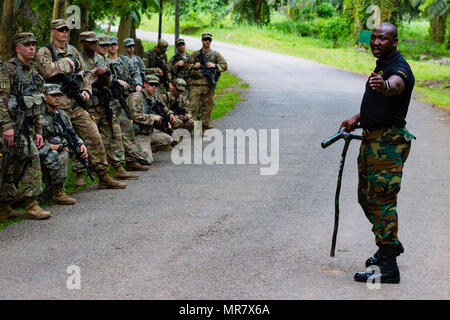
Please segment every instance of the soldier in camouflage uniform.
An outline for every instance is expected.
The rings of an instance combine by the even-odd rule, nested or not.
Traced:
[[[173,129],[183,128],[192,133],[194,126],[194,121],[192,118],[190,104],[188,100],[183,93],[186,89],[186,83],[182,78],[178,78],[174,81],[174,85],[170,88],[170,92],[168,93],[161,94],[161,101],[174,113],[175,121],[171,124]]]
[[[64,135],[64,131],[68,128],[73,129],[69,118],[64,111],[58,109],[62,93],[58,84],[45,84],[43,89],[46,108],[44,112],[41,116],[41,120],[43,131],[44,144],[39,150],[43,175],[43,180],[46,186],[44,194],[50,196],[54,203],[65,205],[72,205],[76,203],[76,200],[68,196],[64,190],[64,186],[67,176],[67,170],[70,151],[67,146],[67,141]],[[88,154],[87,149],[82,139],[76,136],[75,139],[80,150],[82,158],[87,158]],[[78,152],[78,150],[73,151]]]
[[[0,194],[0,221],[19,215],[11,209],[10,204],[16,195],[19,181],[21,181],[26,204],[25,217],[32,219],[45,219],[51,216],[50,212],[42,209],[36,199],[42,193],[41,180],[41,169],[39,159],[38,148],[43,145],[42,128],[39,118],[44,109],[44,101],[41,92],[44,81],[37,71],[33,62],[36,50],[36,41],[32,33],[19,33],[14,36],[16,47],[17,58],[11,59],[2,69],[0,76],[0,91],[1,95],[0,106],[0,125],[2,129],[3,140],[1,144],[2,149],[1,160],[1,170],[2,174]]]
[[[138,56],[134,54],[135,47],[135,43],[133,38],[125,38],[123,42],[125,49],[125,55],[123,56],[126,56],[131,60],[136,71],[137,72],[138,72],[141,77],[141,84],[142,86],[143,78],[145,75],[145,65],[142,59]],[[140,90],[135,90],[138,91]]]
[[[116,170],[112,178],[122,180],[133,180],[138,179],[138,176],[127,172],[123,167],[125,163],[125,153],[122,141],[122,135],[120,125],[112,109],[113,105],[113,99],[112,94],[109,88],[112,80],[112,74],[110,70],[107,66],[107,61],[105,56],[109,45],[109,38],[105,35],[100,35],[96,37],[94,32],[88,31],[80,34],[81,45],[83,50],[80,55],[86,66],[94,75],[93,87],[91,99],[88,102],[88,108],[89,112],[96,123],[102,138],[106,153],[108,163]]]
[[[159,77],[161,85],[167,92],[170,86],[172,78],[166,52],[167,52],[168,44],[164,39],[159,39],[157,45],[152,49],[145,52],[143,59],[146,67],[145,74],[156,75]]]
[[[152,151],[170,151],[172,148],[172,138],[167,134],[159,130],[152,128],[155,124],[162,121],[162,117],[151,113],[151,105],[160,98],[155,94],[156,88],[159,84],[159,80],[156,76],[146,75],[144,81],[144,90],[130,94],[127,101],[133,121],[133,126],[135,131],[136,141],[140,155],[143,155],[151,164],[153,161],[153,156]],[[175,119],[172,113],[170,116],[172,121]],[[170,112],[166,110],[168,114]]]
[[[212,37],[211,33],[202,33],[202,49],[194,52],[186,63],[185,66],[186,70],[190,72],[191,80],[191,85],[190,100],[192,113],[194,120],[201,120],[202,124],[203,130],[213,128],[211,124],[211,113],[214,107],[214,93],[215,89],[210,86],[206,76],[203,75],[201,64],[199,60],[199,54],[204,53],[207,68],[215,70],[216,75],[220,75],[220,72],[224,72],[227,71],[227,63],[220,53],[210,48]]]
[[[112,72],[115,83],[111,87],[113,94],[121,96],[114,99],[114,111],[120,124],[122,133],[122,140],[125,151],[125,157],[126,167],[128,171],[148,171],[150,163],[145,158],[138,154],[132,122],[126,102],[129,92],[142,91],[142,80],[140,75],[130,59],[124,55],[118,56],[118,38],[114,36],[109,38],[110,44],[108,48],[108,58],[109,68]]]
[[[185,90],[182,94],[189,100],[190,84],[191,79],[188,72],[186,71],[185,66],[186,62],[190,59],[190,54],[186,52],[186,45],[184,39],[176,39],[175,45],[176,45],[177,52],[169,61],[169,65],[172,79],[182,78],[186,82],[186,86]]]
[[[366,266],[377,265],[380,269],[380,273],[364,272],[356,273],[354,279],[360,282],[365,282],[378,279],[383,283],[400,283],[400,275],[396,260],[397,256],[405,251],[398,237],[397,195],[400,189],[404,163],[408,157],[411,145],[411,140],[415,138],[405,127],[407,113],[415,80],[412,72],[408,64],[397,49],[398,40],[396,27],[389,23],[383,23],[373,30],[370,43],[373,54],[378,58],[377,65],[367,82],[360,113],[342,122],[341,127],[345,127],[349,131],[353,130],[359,121],[363,129],[362,141],[358,161],[359,184],[358,189],[358,200],[366,216],[372,225],[376,244],[379,248],[375,255],[366,261]]]
[[[90,169],[98,175],[99,179],[98,189],[104,189],[106,188],[111,189],[124,188],[126,185],[109,177],[108,172],[108,165],[102,139],[96,124],[91,118],[84,106],[89,99],[92,92],[91,84],[93,80],[93,74],[86,67],[77,50],[72,46],[67,44],[67,36],[69,29],[65,20],[62,19],[52,20],[52,42],[44,47],[40,48],[37,54],[37,67],[48,83],[62,84],[72,77],[81,82],[80,88],[81,94],[75,91],[76,87],[72,86],[61,86],[62,95],[60,108],[68,115],[76,132],[83,140],[86,144],[89,151],[89,163]],[[77,174],[77,185],[85,185],[83,175]]]

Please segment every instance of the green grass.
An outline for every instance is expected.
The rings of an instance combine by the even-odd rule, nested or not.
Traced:
[[[228,18],[224,20],[222,26],[211,26],[203,27],[200,20],[197,28],[191,31],[188,35],[200,37],[202,32],[207,31],[213,32],[214,40],[235,43],[300,57],[360,74],[367,75],[374,69],[376,60],[371,53],[370,49],[365,52],[358,51],[346,42],[342,44],[342,47],[334,48],[331,41],[321,39],[314,37],[304,37],[292,32],[278,30],[273,26],[286,24],[286,20],[276,15],[272,27],[261,27],[249,25],[243,26],[233,25]],[[412,69],[416,79],[415,90],[423,95],[422,100],[434,105],[449,106],[450,92],[450,65],[442,65],[432,62],[418,60],[420,56],[429,58],[448,57],[450,52],[444,46],[429,42],[428,27],[428,21],[416,21],[412,23],[404,23],[400,30],[399,50],[405,55]],[[157,18],[149,20],[145,18],[139,28],[144,30],[157,31]],[[164,16],[163,27],[163,32],[171,33],[174,29],[173,19],[168,20],[168,16]],[[428,80],[436,80],[441,85],[432,87],[428,86]],[[188,26],[193,26],[192,22],[181,21],[181,30]]]
[[[248,84],[244,83],[242,79],[228,72],[223,72],[221,76],[216,88],[216,104],[212,112],[211,118],[216,119],[225,116],[229,110],[233,110],[237,102],[243,101],[240,97],[242,91],[248,88]],[[87,187],[79,187],[75,186],[76,175],[71,171],[71,160],[69,160],[68,173],[67,179],[65,185],[65,190],[68,195],[74,194],[86,188]],[[26,218],[21,217],[19,218],[5,222],[0,222],[0,231],[8,226],[25,219]],[[143,45],[146,50],[154,47],[156,43],[145,41],[143,41]],[[85,181],[87,182],[88,186],[98,182],[98,177],[95,177],[95,182],[93,182],[88,178],[85,172]],[[171,45],[168,50],[168,59],[172,56],[175,48]],[[52,205],[52,201],[46,201],[40,204],[43,207]],[[14,209],[24,212],[24,205],[17,207]],[[110,176],[114,174],[114,169],[110,166],[109,171]]]

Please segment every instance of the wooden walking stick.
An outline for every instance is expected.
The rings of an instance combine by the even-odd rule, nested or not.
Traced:
[[[359,135],[355,135],[345,131],[345,128],[341,128],[338,132],[322,142],[321,144],[322,148],[326,148],[343,137],[345,141],[344,146],[341,156],[340,166],[339,171],[337,184],[335,198],[335,217],[334,226],[330,256],[334,258],[335,252],[336,243],[339,221],[339,200],[341,185],[343,170],[346,156],[349,145],[352,139],[356,139],[360,140],[363,138]]]

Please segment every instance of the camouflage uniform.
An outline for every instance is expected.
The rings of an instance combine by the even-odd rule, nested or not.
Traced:
[[[170,71],[170,69],[166,52],[167,50],[168,44],[165,40],[161,39],[158,41],[158,45],[152,49],[145,52],[143,60],[145,64],[146,69],[145,70],[145,74],[156,75],[162,80],[160,82],[162,86],[167,88],[167,83],[164,83],[162,78],[155,68],[159,67],[163,72],[163,73],[167,75],[167,82],[171,82],[172,78]],[[155,50],[157,46],[161,52],[162,53],[158,55]]]
[[[132,58],[126,55],[121,55],[121,57],[126,57],[130,59],[134,69],[140,76],[141,80],[140,84],[143,85],[142,80],[143,82],[143,78],[145,75],[145,65],[143,60],[138,56],[133,54]],[[133,38],[125,38],[123,42],[125,47],[132,45],[136,45]]]
[[[170,150],[172,147],[172,140],[169,135],[153,128],[154,120],[155,115],[150,113],[149,107],[159,98],[154,93],[151,97],[144,91],[132,93],[129,97],[127,101],[133,120],[133,126],[135,131],[136,143],[139,153],[147,159],[151,164],[153,161],[152,148],[160,150]],[[146,79],[148,79],[155,76],[146,76]],[[158,82],[157,78],[153,81]]]
[[[127,113],[123,110],[119,100],[114,98],[114,111],[120,124],[122,135],[122,141],[125,152],[125,163],[138,162],[144,165],[151,165],[148,161],[138,153],[131,119],[128,118]],[[120,79],[130,84],[134,84],[134,88],[138,84],[142,85],[142,83],[138,83],[132,80],[132,74],[130,71],[133,67],[130,59],[125,56],[121,56],[116,60],[108,59],[109,67],[113,74],[113,79],[116,80]],[[126,104],[127,92],[124,92],[123,97],[125,104],[125,108],[129,108]],[[140,77],[136,80],[141,82],[140,75],[135,71],[134,75]]]
[[[105,150],[100,133],[95,122],[92,119],[88,112],[80,106],[76,104],[76,100],[64,93],[61,98],[61,102],[59,109],[63,110],[69,117],[76,132],[83,140],[87,145],[89,152],[89,165],[91,169],[99,175],[105,174],[108,168],[108,164],[106,159]],[[87,69],[85,64],[77,50],[72,45],[67,45],[63,48],[58,48],[52,42],[50,45],[56,55],[57,61],[53,61],[52,54],[50,50],[45,46],[40,49],[37,54],[37,65],[40,72],[49,83],[53,83],[61,85],[61,76],[71,73],[71,68],[67,60],[72,59],[79,61],[80,65],[79,71],[84,71],[83,82],[81,86],[81,90],[85,90],[92,94],[91,84],[93,80],[93,75]],[[77,169],[81,171],[81,164]]]
[[[180,128],[187,129],[190,133],[194,127],[194,121],[191,114],[191,109],[189,101],[184,94],[180,94],[177,98],[170,92],[168,93],[162,94],[160,95],[162,103],[165,105],[177,116],[187,115],[187,119],[184,121],[177,117],[172,126],[173,130]],[[179,78],[175,80],[174,84],[179,91],[184,93],[186,87],[186,83],[183,79]],[[178,112],[181,108],[185,109],[186,113],[182,114]]]
[[[89,112],[97,125],[99,132],[101,136],[106,153],[108,162],[112,167],[117,168],[124,165],[125,159],[125,154],[122,142],[122,135],[120,125],[118,120],[114,114],[112,115],[111,124],[108,121],[105,107],[99,105],[99,99],[103,98],[96,95],[96,89],[93,88],[93,94],[89,100],[88,103]],[[94,53],[94,56],[90,58],[81,53],[80,55],[88,70],[92,70],[97,67],[107,67],[106,59],[97,53]],[[105,87],[109,87],[112,79],[112,75],[108,68],[108,72],[100,78],[96,77],[93,83],[103,81]],[[109,101],[111,107],[113,106],[111,101]]]
[[[2,201],[9,201],[13,200],[17,192],[17,184],[21,174],[21,179],[24,197],[29,198],[36,198],[42,193],[41,182],[41,170],[38,151],[35,142],[36,133],[42,135],[42,128],[39,118],[44,109],[44,101],[41,93],[44,81],[37,71],[34,64],[27,65],[16,59],[12,59],[2,68],[1,79],[1,87],[2,98],[0,101],[0,125],[3,132],[13,128],[15,132],[14,145],[11,149],[1,140],[3,163],[6,157],[10,157],[7,162],[12,161],[8,168],[2,168],[3,174],[3,182],[0,195]],[[16,96],[21,92],[23,94],[26,107],[26,117],[28,121],[30,134],[29,141],[24,132],[23,125],[20,129],[18,123],[20,115],[18,108]]]
[[[183,56],[178,53],[175,54],[169,61],[170,72],[171,74],[172,79],[175,79],[180,78],[186,81],[186,88],[184,92],[183,93],[184,96],[189,99],[190,87],[190,83],[191,81],[190,76],[188,71],[186,71],[185,65],[180,67],[175,67],[175,64],[179,61],[183,61],[186,65],[186,63],[189,59],[191,55],[185,51],[185,55]],[[180,43],[185,43],[184,39],[177,39],[176,44],[177,45]]]
[[[191,80],[190,100],[192,113],[194,120],[201,120],[203,128],[211,128],[211,113],[214,107],[214,94],[215,88],[211,88],[206,77],[204,76],[201,68],[195,69],[193,67],[195,63],[199,62],[199,55],[202,50],[194,51],[184,67],[190,72]],[[216,72],[223,72],[227,71],[227,63],[220,53],[211,49],[207,52],[204,52],[206,62],[213,62],[216,66]],[[208,36],[212,38],[211,34],[206,33],[201,36],[203,37]]]
[[[63,186],[67,177],[67,170],[69,158],[70,156],[68,152],[63,150],[59,151],[50,149],[52,145],[67,144],[67,140],[63,135],[64,129],[56,119],[57,118],[64,124],[65,128],[72,128],[72,125],[68,116],[64,111],[56,109],[55,113],[46,108],[40,119],[43,130],[44,145],[39,150],[39,154],[41,161],[44,182],[46,185],[46,193],[50,194],[58,188]],[[60,93],[58,86],[48,85],[46,89],[48,94]],[[83,140],[77,136],[75,137],[78,146],[84,145]]]

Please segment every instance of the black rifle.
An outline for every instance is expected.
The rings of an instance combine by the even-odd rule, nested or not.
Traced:
[[[113,100],[113,95],[111,91],[106,84],[106,80],[105,76],[102,76],[92,85],[93,95],[97,97],[100,106],[104,108],[111,131],[112,136],[114,137],[113,122],[113,117],[114,113],[109,103]]]
[[[161,102],[157,101],[150,106],[150,110],[154,112],[154,114],[161,116],[162,118],[161,124],[156,126],[156,128],[170,135],[172,134],[172,130],[169,127],[170,120],[170,116],[164,111],[164,106]]]
[[[216,72],[214,68],[208,68],[206,65],[206,58],[202,51],[201,50],[198,56],[199,61],[201,65],[203,76],[207,77],[208,83],[210,87],[214,90],[215,90],[217,83],[218,80],[220,76],[220,73]]]
[[[177,100],[175,98],[170,104],[169,109],[173,111],[176,115],[180,116],[180,117],[185,115],[186,114],[186,110],[184,107],[180,107]],[[169,103],[169,96],[167,93],[167,100]]]
[[[126,101],[124,97],[124,89],[120,83],[116,80],[113,80],[110,86],[113,98],[118,100],[120,104],[121,108],[125,113],[129,120],[132,120],[131,114],[129,109],[126,103]]]
[[[67,143],[62,144],[58,149],[59,153],[63,148],[67,146],[75,152],[76,158],[83,166],[86,170],[90,179],[94,182],[94,178],[89,168],[87,159],[81,157],[82,153],[79,149],[77,141],[77,136],[71,127],[66,126],[60,115],[61,114],[56,113],[53,117],[54,121],[56,121],[61,127],[63,129],[62,136],[66,139]]]

